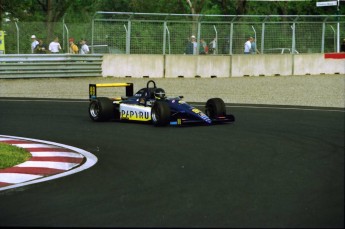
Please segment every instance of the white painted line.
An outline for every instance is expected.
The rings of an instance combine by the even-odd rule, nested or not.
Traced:
[[[0,182],[10,183],[14,183],[15,184],[24,182],[35,179],[43,177],[39,175],[27,174],[20,174],[20,175],[17,173],[0,173]]]
[[[295,110],[312,111],[316,111],[333,112],[340,112],[344,113],[345,111],[345,110],[337,110],[329,109],[311,108],[306,108],[288,107],[270,107],[252,106],[237,106],[229,105],[225,107],[234,108],[241,108],[258,109],[268,109],[285,110]]]
[[[78,158],[82,158],[84,157],[80,154],[71,152],[61,152],[49,151],[47,151],[42,152],[30,152],[31,155],[35,157],[65,157]]]
[[[344,110],[340,110],[341,108],[338,110],[332,109],[311,108],[307,108],[291,107],[274,107],[256,106],[248,106],[244,105],[242,106],[230,105],[226,105],[227,108],[238,108],[257,109],[263,109],[282,110],[294,110],[309,111],[313,111],[332,112],[338,112],[345,113],[345,108]],[[193,104],[189,104],[195,107],[205,107],[205,105]]]
[[[39,144],[29,143],[27,144],[11,144],[17,146],[17,147],[26,148],[58,148],[56,147],[51,145],[43,144]]]
[[[43,168],[47,168],[63,170],[68,170],[80,164],[76,163],[58,162],[46,161],[27,161],[25,162],[20,164],[13,167],[30,167]]]

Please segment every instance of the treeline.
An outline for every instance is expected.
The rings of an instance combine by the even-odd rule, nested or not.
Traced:
[[[120,12],[155,13],[194,14],[219,15],[328,15],[345,14],[345,1],[341,1],[339,13],[336,6],[320,7],[316,7],[316,2],[321,0],[287,0],[281,1],[259,0],[0,0],[0,30],[6,31],[7,35],[7,40],[6,44],[8,53],[15,51],[16,42],[14,22],[18,22],[21,35],[26,34],[25,38],[19,37],[21,44],[26,42],[28,35],[35,34],[43,38],[48,42],[52,40],[55,35],[57,30],[61,31],[62,20],[70,26],[71,35],[78,38],[87,36],[90,37],[91,31],[81,24],[91,24],[92,19],[97,11]],[[24,50],[24,53],[29,51]]]
[[[330,14],[333,15],[337,14],[337,6],[320,7],[316,7],[316,2],[322,0],[283,0],[279,1],[261,0],[0,0],[0,21],[7,20],[32,21],[58,22],[63,18],[69,22],[89,22],[96,11],[130,12],[153,13],[201,14],[239,15],[247,14],[248,15],[326,15]],[[345,14],[345,2],[340,0],[340,14]]]

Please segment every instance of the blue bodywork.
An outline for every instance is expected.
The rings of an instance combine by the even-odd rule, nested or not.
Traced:
[[[182,96],[179,97],[169,98],[166,97],[158,100],[164,101],[169,105],[171,113],[170,120],[170,125],[178,125],[198,123],[205,124],[211,124],[219,122],[230,122],[234,121],[233,115],[228,115],[221,117],[219,117],[212,119],[203,112],[197,108],[192,106],[186,102],[182,100]],[[150,88],[146,87],[148,88],[143,88],[138,91],[133,97],[125,98],[120,102],[126,104],[130,104],[151,107],[157,99],[153,97],[153,92],[155,88]]]
[[[90,101],[89,112],[91,119],[95,121],[106,120],[110,119],[112,117],[121,120],[146,121],[152,121],[156,125],[180,125],[196,123],[210,125],[210,124],[228,122],[234,122],[235,119],[233,115],[227,115],[226,112],[225,105],[222,99],[218,98],[209,99],[206,103],[205,109],[205,113],[182,100],[183,96],[169,98],[165,96],[165,91],[161,88],[157,88],[155,83],[152,79],[147,82],[146,88],[143,88],[134,94],[133,87],[133,83],[89,84],[89,97]],[[126,87],[126,97],[116,98],[104,98],[98,101],[97,92],[98,87]],[[143,118],[140,114],[145,114],[145,118]]]

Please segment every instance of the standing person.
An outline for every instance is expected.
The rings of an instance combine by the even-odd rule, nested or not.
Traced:
[[[259,54],[260,53],[256,47],[256,45],[255,38],[252,38],[251,47],[251,53],[254,54]]]
[[[247,41],[245,42],[244,47],[244,54],[250,54],[251,50],[251,43],[253,39],[252,37],[249,37]]]
[[[74,38],[69,38],[69,53],[72,54],[78,54],[79,48],[78,50],[78,46],[74,43]]]
[[[193,53],[191,54],[196,55],[198,54],[197,46],[198,46],[196,39],[196,38],[193,34],[191,37],[191,41],[193,45]]]
[[[46,54],[48,50],[47,46],[44,43],[42,39],[40,39],[38,40],[39,44],[35,47],[35,53],[40,54]]]
[[[31,36],[32,41],[31,46],[31,53],[33,54],[35,51],[36,46],[40,43],[38,42],[36,36],[34,35]]]
[[[200,39],[200,41],[199,54],[207,54],[208,50],[208,48],[206,42],[205,43],[204,39]]]
[[[210,47],[209,49],[209,53],[212,54],[218,54],[216,53],[217,51],[216,52],[217,46],[217,37],[216,37],[210,42],[209,47]]]
[[[49,44],[49,51],[54,54],[58,54],[60,51],[61,49],[62,51],[61,45],[60,45],[58,37],[54,37],[56,38]]]
[[[86,41],[85,39],[81,39],[80,44],[81,45],[80,50],[80,54],[88,54],[90,52],[89,49],[88,44],[87,46]]]
[[[188,42],[186,46],[185,53],[186,54],[193,54],[193,46],[194,46],[192,42],[192,38],[191,38],[187,40],[189,41]]]

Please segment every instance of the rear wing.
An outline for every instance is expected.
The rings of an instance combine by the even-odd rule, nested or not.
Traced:
[[[89,84],[89,98],[90,100],[96,98],[97,98],[97,88],[106,87],[125,87],[126,89],[126,97],[127,97],[133,96],[133,83],[104,83],[100,84]]]

